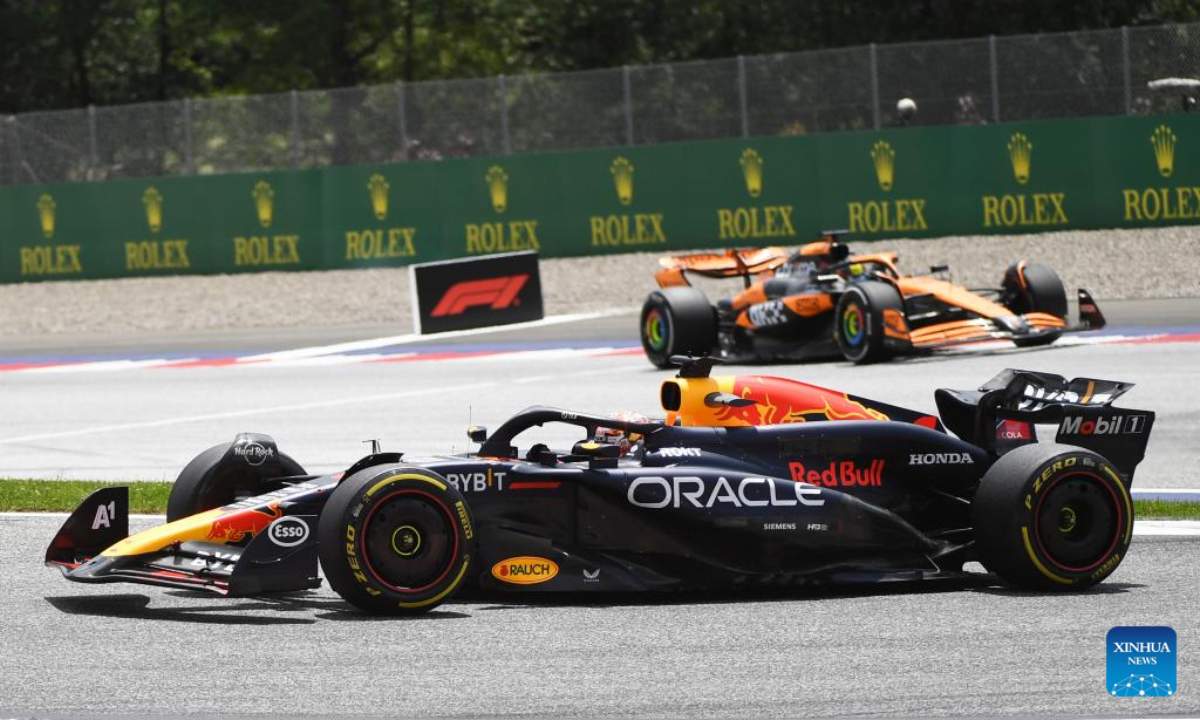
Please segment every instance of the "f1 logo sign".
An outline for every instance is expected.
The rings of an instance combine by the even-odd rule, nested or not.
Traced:
[[[415,331],[420,334],[454,331],[535,321],[544,317],[537,252],[518,252],[431,262],[409,266],[410,287],[413,297],[413,318]]]
[[[457,283],[448,289],[431,312],[431,317],[439,317],[459,315],[469,308],[487,305],[494,310],[500,310],[508,308],[514,304],[518,294],[529,278],[528,274],[513,275],[477,280],[468,280]]]

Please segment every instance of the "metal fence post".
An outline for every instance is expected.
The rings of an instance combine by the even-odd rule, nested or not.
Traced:
[[[291,129],[291,145],[292,165],[297,168],[300,167],[300,147],[299,111],[298,92],[293,89],[290,93]]]
[[[23,168],[30,176],[35,184],[41,183],[38,176],[31,166],[25,161],[23,151],[20,135],[19,122],[18,117],[15,115],[11,117],[12,135],[16,154],[14,168],[14,180],[19,182],[20,176],[16,169]]]
[[[995,35],[989,35],[989,48],[990,68],[993,123],[1000,123],[1000,104],[998,74],[998,66],[997,45]]]
[[[881,116],[879,92],[877,52],[875,43],[869,44],[869,56],[870,80],[872,93],[874,129],[877,131],[881,129]]]
[[[746,77],[745,58],[743,55],[738,55],[737,58],[739,99],[741,120],[741,133],[744,138],[749,136],[749,125],[747,96],[748,96]]]
[[[94,105],[89,104],[87,108],[88,135],[89,143],[89,166],[87,176],[89,180],[93,180],[99,164],[98,161],[97,138],[96,117]]]
[[[184,140],[185,164],[186,174],[191,175],[195,175],[195,168],[193,152],[193,133],[191,107],[191,99],[183,99]]]
[[[11,153],[5,152],[7,146],[6,139],[6,135],[14,120],[14,116],[0,116],[0,171],[2,171],[8,166],[13,166],[14,169],[11,174],[12,180],[11,184],[16,184],[17,178],[15,170],[15,160],[11,157]],[[0,183],[4,183],[1,178]]]
[[[407,128],[406,95],[406,90],[403,82],[397,82],[394,87],[397,98],[399,121],[399,129],[401,145],[401,156],[405,161],[409,160],[409,145]]]
[[[1130,116],[1133,112],[1132,103],[1131,69],[1130,56],[1130,43],[1129,30],[1128,26],[1122,26],[1121,30],[1123,65],[1124,98],[1125,114]]]
[[[505,75],[501,74],[498,79],[498,91],[501,110],[501,127],[502,149],[504,154],[511,154],[511,146],[509,132],[509,123],[507,93],[507,85]]]
[[[630,69],[627,65],[622,67],[622,75],[624,104],[625,126],[626,144],[630,146],[634,145],[634,131]]]

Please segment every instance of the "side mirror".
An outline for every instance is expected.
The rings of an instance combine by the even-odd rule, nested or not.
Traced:
[[[473,442],[481,444],[487,440],[488,434],[487,428],[483,426],[470,426],[467,432],[468,438]]]

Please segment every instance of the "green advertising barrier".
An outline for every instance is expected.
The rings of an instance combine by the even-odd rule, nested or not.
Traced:
[[[1147,117],[1114,117],[728,140],[547,154],[330,168],[304,171],[10,187],[0,190],[0,282],[199,273],[390,266],[490,253],[535,250],[547,257],[805,242],[824,228],[847,228],[856,239],[1026,232],[1111,227],[1139,227],[1196,222],[1200,212],[1200,114]]]
[[[326,266],[320,219],[320,175],[312,171],[299,173],[273,173],[205,178],[170,178],[7,188],[0,195],[0,281],[44,280],[322,268]]]

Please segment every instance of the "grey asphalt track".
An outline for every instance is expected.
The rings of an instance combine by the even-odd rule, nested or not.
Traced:
[[[310,471],[340,470],[363,452],[363,441],[379,438],[386,448],[421,454],[466,450],[465,428],[471,423],[495,426],[522,407],[536,403],[604,413],[624,409],[658,415],[657,386],[669,373],[656,370],[641,356],[582,357],[568,353],[561,356],[514,355],[429,361],[322,365],[135,370],[89,373],[0,373],[0,477],[18,477],[170,480],[192,456],[243,431],[267,432]],[[1130,381],[1139,385],[1118,403],[1159,413],[1146,460],[1139,470],[1135,487],[1200,487],[1200,460],[1195,439],[1200,436],[1200,343],[1058,346],[1032,350],[1009,349],[912,359],[860,368],[840,361],[721,370],[785,375],[933,413],[934,387],[974,388],[1006,367]],[[438,343],[499,343],[519,337],[527,341],[629,340],[637,324],[631,314],[592,321],[458,338]],[[1108,304],[1110,314],[1128,313],[1140,326],[1165,317],[1175,323],[1200,314],[1191,302],[1155,301],[1127,310],[1125,304]],[[325,342],[334,338],[309,336],[305,342]]]
[[[951,586],[721,598],[619,599],[588,603],[487,601],[453,603],[417,620],[364,619],[327,590],[278,598],[231,600],[136,586],[84,586],[67,583],[40,563],[44,548],[62,518],[0,516],[0,717],[124,714],[281,717],[571,717],[1126,716],[1200,714],[1200,657],[1191,651],[1200,632],[1195,588],[1200,586],[1197,538],[1139,538],[1111,581],[1084,595],[1027,594],[990,587]],[[267,432],[311,470],[339,470],[364,452],[363,439],[381,438],[386,448],[419,453],[464,451],[468,422],[494,425],[533,402],[601,412],[624,409],[654,412],[662,373],[637,356],[583,357],[568,354],[326,366],[208,368],[52,374],[0,373],[0,476],[170,479],[192,455],[245,429]],[[1006,366],[1138,382],[1121,404],[1157,411],[1158,423],[1134,487],[1200,487],[1200,343],[1156,345],[1100,345],[962,354],[863,367],[837,362],[727,370],[785,375],[932,412],[934,386],[974,387]],[[1172,625],[1180,635],[1179,694],[1168,700],[1117,700],[1105,694],[1104,635],[1114,625]],[[187,347],[253,352],[393,334],[404,329],[362,328],[254,344],[241,337]],[[1194,301],[1137,306],[1105,304],[1113,322],[1129,306],[1129,325],[1200,323]],[[631,314],[578,326],[542,328],[537,339],[627,339],[633,335]],[[179,348],[188,338],[125,339],[125,351]],[[461,342],[502,342],[509,332]]]
[[[1194,609],[1199,584],[1198,538],[1135,538],[1127,559],[1107,582],[1084,594],[1022,593],[982,584],[718,597],[610,598],[584,603],[501,601],[451,602],[427,616],[409,620],[366,618],[326,590],[271,598],[233,600],[139,586],[85,586],[68,583],[39,561],[61,518],[0,516],[0,590],[4,611],[0,616],[0,718],[107,713],[206,715],[452,717],[647,717],[1062,716],[1131,716],[1200,713],[1200,621]],[[1118,699],[1105,694],[1105,634],[1115,625],[1169,625],[1178,632],[1178,694],[1171,698]]]
[[[0,336],[0,359],[40,355],[149,353],[162,352],[221,352],[245,354],[267,352],[314,345],[325,345],[379,337],[400,335],[412,332],[411,322],[395,324],[353,325],[314,327],[256,328],[157,333],[133,332],[115,334],[75,333],[23,336]],[[1103,300],[1100,304],[1111,327],[1200,325],[1200,298]],[[630,309],[627,313],[576,323],[517,330],[498,329],[485,337],[489,340],[560,341],[605,339],[637,341],[636,309]],[[435,335],[416,346],[435,344],[468,345],[477,343],[486,338],[473,336],[444,339]]]

